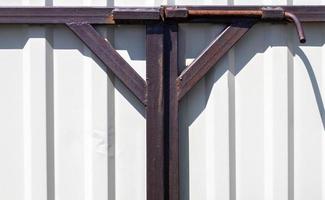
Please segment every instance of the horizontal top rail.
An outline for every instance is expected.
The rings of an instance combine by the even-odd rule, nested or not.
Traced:
[[[272,6],[265,5],[261,6],[185,6],[165,7],[165,18],[170,19],[176,19],[180,22],[217,22],[232,22],[241,18],[244,17],[258,18],[262,20],[260,16],[263,10],[272,9],[276,10],[276,9],[280,8],[297,16],[301,22],[325,22],[325,6]],[[203,14],[194,16],[190,13],[199,13],[201,11],[212,14]],[[218,17],[213,17],[213,12],[218,13],[219,11]]]
[[[184,22],[188,23],[207,22],[214,22],[231,23],[244,17],[249,18],[249,17],[264,20],[257,15],[265,8],[280,8],[295,15],[302,22],[325,22],[325,6],[163,6],[159,7],[0,7],[0,23],[5,24],[15,23],[42,24],[86,23],[93,24],[137,24],[155,22],[172,21],[178,23]]]
[[[55,24],[78,23],[101,24],[117,24],[120,19],[126,20],[130,20],[134,23],[142,23],[145,21],[156,21],[162,19],[161,14],[161,7],[151,8],[122,8],[114,7],[116,8],[100,7],[0,7],[0,23],[13,23],[44,24]],[[116,19],[114,15],[117,17]]]

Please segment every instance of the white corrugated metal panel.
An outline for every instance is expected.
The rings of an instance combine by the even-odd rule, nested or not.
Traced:
[[[181,102],[180,117],[181,143],[181,188],[182,200],[220,199],[225,200],[303,200],[307,199],[320,200],[325,198],[325,164],[324,107],[322,98],[324,94],[324,38],[325,29],[321,24],[306,24],[307,45],[298,45],[295,31],[292,25],[281,25],[259,24],[254,27],[218,65],[204,77]],[[145,130],[144,108],[125,88],[117,79],[101,70],[103,66],[77,38],[63,26],[33,26],[1,25],[0,30],[0,157],[2,161],[0,167],[0,199],[11,200],[67,200],[74,199],[97,200],[144,200],[146,195]],[[0,6],[26,5],[43,6],[155,6],[163,4],[223,5],[262,4],[322,4],[322,1],[290,0],[286,1],[210,0],[203,1],[189,0],[118,0],[114,1],[94,0],[2,0]],[[101,33],[107,36],[125,59],[144,77],[145,73],[145,26],[119,26],[112,28],[100,28]],[[219,25],[203,24],[182,24],[180,28],[180,67],[191,62],[223,28]]]
[[[181,162],[183,175],[182,194],[185,199],[323,199],[325,190],[323,171],[324,167],[324,129],[322,116],[324,112],[324,106],[322,102],[322,94],[324,90],[322,83],[322,60],[324,39],[322,37],[324,31],[321,25],[306,25],[307,36],[309,40],[307,44],[303,46],[298,45],[294,30],[289,26],[279,25],[256,25],[236,46],[221,63],[206,76],[190,93],[182,103],[181,112],[182,150],[183,162]],[[185,58],[193,58],[214,37],[218,30],[217,26],[198,26],[186,25],[181,30],[185,39],[181,40],[181,49],[185,48]],[[254,1],[254,4],[261,4],[265,2]],[[246,2],[235,2],[235,4],[246,4]],[[195,39],[196,44],[188,45]],[[198,49],[193,56],[193,49]]]

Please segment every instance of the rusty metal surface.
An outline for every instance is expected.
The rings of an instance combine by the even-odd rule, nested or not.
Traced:
[[[188,10],[188,16],[225,16],[223,17],[230,16],[234,16],[251,17],[261,17],[263,13],[263,11],[261,10]]]
[[[301,22],[325,22],[325,6],[270,6],[264,5],[266,6],[185,6],[167,7],[165,10],[165,15],[166,19],[173,19],[179,22],[193,22],[197,23],[206,22],[211,22],[230,23],[241,19],[244,16],[235,16],[240,13],[252,15],[249,17],[260,18],[257,13],[261,14],[261,10],[265,8],[281,8],[284,10],[294,14],[298,17]],[[201,9],[208,13],[215,13],[217,12],[228,16],[219,17],[203,16],[191,17],[185,14],[186,9],[188,12],[189,10],[193,13],[198,13]],[[231,15],[228,13],[236,13],[236,15]]]
[[[285,12],[284,14],[287,20],[293,21],[296,27],[297,32],[299,39],[299,40],[301,43],[305,43],[306,41],[304,30],[302,25],[300,21],[296,15],[290,12]]]

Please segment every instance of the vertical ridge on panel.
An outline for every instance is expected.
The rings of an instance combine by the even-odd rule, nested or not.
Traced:
[[[46,73],[45,71],[46,77],[46,95],[45,93],[46,99],[46,158],[47,188],[47,200],[55,200],[55,155],[54,142],[55,144],[54,135],[54,78],[54,61],[53,56],[54,58],[53,43],[53,26],[48,26],[45,33],[46,37],[46,45],[45,49],[46,57]]]
[[[56,26],[53,37],[54,49],[54,104],[55,131],[54,135],[55,141],[55,196],[59,199],[84,199],[85,195],[84,180],[85,182],[84,171],[84,122],[85,109],[84,106],[84,94],[85,90],[84,85],[84,72],[85,68],[83,54],[84,47],[81,43],[73,34],[63,27]]]
[[[51,133],[48,128],[48,121],[52,119],[51,123],[53,124],[53,118],[48,118],[48,81],[47,82],[48,74],[48,57],[47,28],[43,26],[25,26],[26,44],[24,48],[23,61],[24,65],[23,70],[23,98],[24,103],[23,107],[24,129],[24,138],[25,143],[24,145],[25,163],[24,167],[25,171],[25,199],[47,199],[51,200],[51,198],[47,198],[51,192],[49,186],[49,179],[48,161],[54,159],[53,156],[49,159],[48,152],[48,147],[53,146],[54,142],[47,134]],[[43,6],[47,4],[46,0],[22,0],[22,4],[25,6]]]
[[[24,106],[23,75],[23,49],[26,42],[25,32],[24,31],[23,26],[1,26],[0,31],[0,89],[1,93],[0,104],[0,122],[1,120],[0,129],[0,158],[4,161],[0,166],[0,199],[6,199],[19,200],[24,199],[24,191],[25,183],[24,178],[25,174],[24,165],[24,133],[23,128],[24,124],[23,113]]]
[[[107,111],[106,119],[107,123],[106,127],[107,133],[106,153],[107,161],[107,165],[106,169],[107,173],[107,182],[106,186],[107,194],[107,200],[116,200],[116,156],[115,158],[116,147],[115,114],[115,84],[114,86],[115,79],[114,75],[107,70],[106,85],[106,98],[102,99],[102,101],[106,100],[106,113]],[[114,47],[114,37],[115,39],[114,31],[114,26],[109,28],[103,28],[98,29],[107,39]],[[115,0],[106,0],[106,6],[111,7],[115,6]],[[97,109],[102,110],[100,105]],[[102,176],[99,173],[98,176]],[[103,95],[102,93],[99,94]],[[96,111],[96,107],[95,110]]]
[[[181,199],[229,199],[229,135],[228,99],[229,101],[227,75],[228,59],[224,58],[200,81],[196,84],[186,96],[184,96],[180,103],[180,155]],[[221,31],[223,27],[219,25],[198,24],[185,24],[180,26],[180,49],[184,49],[180,54],[179,70],[183,70],[184,66],[190,64],[209,44]]]
[[[64,199],[69,199],[71,195],[76,194],[81,198],[86,200],[101,199],[114,199],[114,186],[108,187],[108,178],[111,178],[113,172],[108,176],[109,171],[108,166],[108,136],[114,134],[114,127],[108,125],[114,123],[114,118],[110,113],[114,112],[114,104],[108,100],[108,95],[112,96],[112,88],[108,88],[109,83],[106,67],[90,51],[83,43],[68,31],[61,29],[57,36],[63,34],[66,38],[59,40],[55,44],[58,50],[57,55],[64,57],[55,59],[55,61],[63,60],[60,81],[71,87],[69,93],[66,87],[61,89],[70,95],[66,94],[60,96],[65,97],[65,107],[71,108],[71,110],[63,107],[63,113],[70,113],[69,123],[65,123],[60,129],[70,133],[70,137],[65,137],[69,142],[61,140],[62,145],[61,149],[70,152],[70,156],[62,155],[64,159],[70,158],[70,166],[61,164],[63,174],[69,172],[72,168],[76,169],[66,177],[70,176],[69,181],[65,182],[69,184],[70,189],[58,191],[56,197],[61,193]],[[59,0],[55,0],[54,5],[67,6],[106,6],[111,1],[101,0],[75,0],[67,2]],[[110,160],[114,159],[114,153],[110,156]],[[110,141],[113,146],[114,149],[114,141]],[[109,182],[114,185],[114,180]],[[56,175],[58,180],[60,175]],[[71,41],[63,43],[67,40]],[[63,181],[66,178],[62,177]]]
[[[55,26],[53,37],[54,53],[54,118],[55,120],[54,131],[55,169],[55,198],[64,200],[73,199],[78,199],[91,200],[91,177],[91,172],[89,172],[92,165],[92,161],[88,160],[91,156],[91,143],[89,129],[91,129],[91,115],[88,115],[91,111],[90,99],[87,95],[91,93],[90,89],[91,85],[89,78],[90,74],[85,74],[90,71],[86,58],[89,54],[85,51],[85,46],[81,43],[79,39],[63,26]],[[59,0],[55,0],[52,5],[59,6],[83,6],[84,1],[76,0],[65,1]]]
[[[205,154],[207,155],[206,160],[206,174],[207,178],[206,182],[207,190],[207,199],[229,199],[229,140],[229,97],[227,73],[229,62],[228,56],[224,56],[206,75],[204,88],[206,104],[204,110],[206,118],[204,124],[201,124],[206,127],[206,141]],[[215,38],[224,27],[217,25],[212,32]]]
[[[23,143],[24,151],[24,200],[31,200],[32,198],[32,150],[31,139],[32,141],[31,128],[31,65],[30,56],[31,58],[30,51],[30,41],[28,41],[28,37],[26,37],[26,44],[23,50],[23,64],[22,68],[23,70],[22,74],[23,98],[22,100],[23,104],[23,137],[24,145]],[[23,27],[26,29],[28,29],[28,25]],[[26,30],[27,34],[28,36],[28,30]]]
[[[94,73],[98,75],[97,79],[100,80],[94,83],[94,93],[95,93],[93,101],[94,101],[94,115],[97,116],[97,113],[102,113],[98,118],[98,120],[94,120],[94,126],[96,128],[99,138],[96,145],[97,147],[97,157],[102,157],[105,149],[106,153],[106,167],[103,165],[95,165],[101,168],[106,168],[106,173],[107,175],[103,177],[103,173],[101,169],[99,173],[95,174],[100,180],[104,182],[106,177],[106,184],[98,184],[102,187],[97,187],[102,191],[106,191],[107,198],[105,199],[111,200],[115,200],[115,163],[116,165],[115,158],[115,92],[114,83],[115,77],[111,72],[107,71],[106,66],[102,66],[103,68],[102,70],[98,68]],[[106,28],[101,28],[96,29],[114,46],[114,27]],[[102,134],[106,134],[106,143],[102,144],[104,138]],[[101,71],[105,71],[106,69],[106,74],[104,75]],[[106,126],[104,126],[104,121],[106,121]],[[103,111],[102,107],[107,108]]]
[[[322,184],[321,188],[322,194],[321,200],[325,199],[325,134],[325,110],[322,110],[320,113],[323,127],[322,134],[321,132],[322,137],[321,144],[322,142],[321,161],[322,162],[321,165],[322,165],[321,170],[321,180]],[[325,57],[325,53],[324,42],[323,45],[321,52],[321,71],[320,69],[321,76],[320,85],[320,89],[322,96],[323,97],[324,97],[325,79],[325,72],[324,68],[325,62],[324,55]],[[321,31],[324,35],[325,34],[325,30],[324,27],[321,27]],[[322,104],[323,104],[324,107],[324,101]],[[323,101],[323,98],[322,99]]]
[[[91,129],[92,143],[92,176],[93,180],[91,185],[93,193],[91,197],[95,200],[115,200],[115,119],[114,117],[115,113],[114,90],[113,77],[111,73],[107,70],[107,66],[103,65],[97,58],[96,56],[92,55],[91,75],[92,79],[92,93],[90,94],[92,103],[92,131]],[[100,6],[104,5],[109,6],[114,6],[114,1],[96,0],[88,0],[87,3],[93,5]],[[104,27],[102,28],[97,28],[97,30],[110,40],[113,35],[113,29]]]
[[[236,46],[235,53],[235,67],[236,75],[235,80],[236,112],[236,181],[237,199],[242,200],[250,199],[255,200],[264,198],[264,119],[264,67],[264,56],[260,53],[264,53],[265,49],[265,44],[263,30],[263,25],[255,25],[239,42]]]
[[[287,133],[288,141],[288,151],[287,149],[288,155],[288,162],[287,160],[288,168],[288,200],[294,200],[294,176],[295,166],[294,161],[295,157],[294,150],[294,106],[294,69],[293,58],[294,54],[293,49],[293,40],[295,40],[291,37],[288,37],[287,41],[288,45],[287,55],[288,59],[287,58],[287,63],[288,83],[287,81],[288,89],[288,98],[287,102],[288,106],[287,111],[288,109],[288,119],[287,117],[288,125],[288,135]],[[289,35],[294,35],[294,31],[291,27],[290,30],[287,26],[287,30]]]
[[[318,24],[303,25],[308,39],[306,45],[300,45],[296,39],[293,46],[294,58],[294,115],[294,144],[295,159],[294,190],[295,200],[300,200],[308,198],[313,199],[322,199],[322,179],[320,175],[322,172],[322,149],[324,145],[323,141],[324,133],[324,129],[322,115],[324,107],[322,98],[321,83],[322,53],[324,41],[323,35]]]
[[[101,200],[114,199],[115,193],[115,175],[114,177],[115,169],[115,159],[114,154],[115,150],[114,141],[115,136],[114,123],[115,123],[114,116],[115,111],[114,106],[115,106],[114,97],[114,86],[111,79],[112,78],[111,73],[107,71],[107,67],[98,60],[96,56],[92,54],[91,57],[91,62],[89,75],[91,75],[91,93],[90,93],[92,110],[90,114],[92,115],[92,126],[90,132],[91,137],[90,139],[92,148],[91,150],[93,167],[92,168],[92,198]],[[96,29],[105,37],[111,38],[110,30],[105,27]]]
[[[207,81],[206,82],[205,88],[207,104],[205,108],[206,116],[205,126],[207,127],[206,137],[207,145],[206,143],[207,165],[207,199],[229,199],[229,177],[230,173],[229,168],[229,112],[229,92],[227,87],[228,83],[227,76],[228,60],[226,55],[206,76]]]
[[[229,103],[228,108],[228,118],[229,124],[228,122],[229,136],[229,170],[229,200],[236,200],[237,196],[237,191],[236,187],[237,183],[236,178],[236,162],[237,164],[236,157],[236,115],[235,104],[236,106],[235,79],[236,72],[235,67],[235,50],[234,48],[229,51],[228,56],[228,60],[229,64],[228,69],[228,99]]]
[[[227,74],[228,84],[228,126],[229,132],[228,130],[229,137],[228,135],[229,141],[229,151],[228,149],[229,155],[229,185],[229,200],[236,200],[237,198],[237,192],[236,169],[236,162],[237,164],[236,157],[236,95],[235,78],[236,74],[235,63],[235,47],[233,47],[233,48],[229,50],[227,57],[228,57],[228,70]],[[231,6],[234,5],[234,0],[227,0],[227,5]]]
[[[287,75],[287,70],[286,66],[287,62],[286,34],[283,26],[279,25],[264,24],[255,26],[240,43],[244,45],[240,48],[246,48],[246,53],[236,48],[236,113],[236,153],[237,183],[237,199],[287,199],[287,194],[288,180],[287,182],[288,168],[287,161],[288,157],[287,148]],[[271,5],[282,5],[287,3],[283,0],[275,1],[266,0],[261,2],[240,0],[235,2],[236,5],[258,4]]]
[[[274,184],[273,186],[274,180],[274,154],[273,150],[274,140],[273,135],[274,129],[273,125],[275,124],[274,119],[274,109],[275,107],[273,99],[274,93],[274,88],[273,84],[274,72],[273,53],[273,49],[270,49],[264,53],[264,61],[263,66],[265,66],[264,75],[263,73],[264,79],[264,137],[264,175],[265,179],[264,186],[264,200],[274,200]],[[272,29],[268,27],[264,27],[266,32],[271,32],[272,34]],[[269,43],[272,39],[267,40],[267,37],[265,43]]]
[[[84,137],[83,142],[84,140],[84,156],[83,160],[84,170],[84,190],[85,194],[84,199],[87,200],[92,200],[94,195],[93,190],[93,169],[94,165],[93,154],[93,122],[92,103],[93,87],[92,72],[93,72],[92,68],[96,66],[91,66],[91,55],[89,50],[84,46],[82,50],[84,55],[83,58],[83,86],[84,90],[83,95],[83,102],[84,114],[83,119]]]
[[[322,150],[324,145],[324,102],[323,104],[324,94],[321,86],[322,82],[323,55],[324,47],[324,34],[323,24],[304,24],[304,28],[308,39],[305,45],[299,44],[297,40],[294,40],[293,48],[294,56],[293,62],[294,68],[294,154],[294,196],[295,200],[310,199],[324,199],[324,193],[323,188],[324,181],[320,175],[324,172],[324,168],[322,160],[324,156]],[[320,0],[311,1],[301,0],[294,0],[293,4],[313,4],[318,5],[325,3]]]
[[[130,200],[128,199],[141,200],[146,199],[146,136],[145,111],[144,107],[122,83],[116,76],[114,83],[116,89],[114,102],[115,102],[115,153],[116,157],[115,161],[116,177],[116,194],[115,198],[121,200]],[[145,26],[123,25],[125,26],[116,26],[114,34],[114,47],[123,58],[145,79],[146,70],[145,55],[146,50],[145,45]],[[130,37],[130,33],[132,33],[132,37]],[[127,193],[125,191],[127,187]]]
[[[45,29],[42,27],[31,27],[25,26],[26,32],[26,44],[24,48],[23,55],[23,121],[24,143],[24,182],[25,190],[24,195],[26,200],[38,200],[46,198],[46,120],[46,92],[45,74],[46,66],[45,43]]]
[[[287,39],[284,33],[288,30],[284,25],[275,25],[267,24],[267,27],[264,27],[266,50],[264,53],[264,120],[264,174],[265,178],[264,187],[264,200],[279,199],[286,200],[288,196],[287,192],[288,192],[288,144],[288,123],[287,118],[288,114],[287,101],[288,88],[287,87],[287,67],[283,67],[287,65]]]

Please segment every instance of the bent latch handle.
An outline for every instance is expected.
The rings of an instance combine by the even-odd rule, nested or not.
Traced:
[[[267,21],[279,21],[283,20],[287,21],[292,22],[295,24],[298,36],[300,43],[305,43],[306,41],[304,30],[302,25],[300,21],[296,15],[290,12],[284,10],[283,8],[279,7],[265,7],[261,9],[262,13],[261,19]]]
[[[288,12],[285,12],[285,18],[290,21],[292,20],[294,23],[296,27],[300,43],[305,43],[306,41],[305,35],[303,27],[301,23],[297,17],[297,16],[292,13]]]

